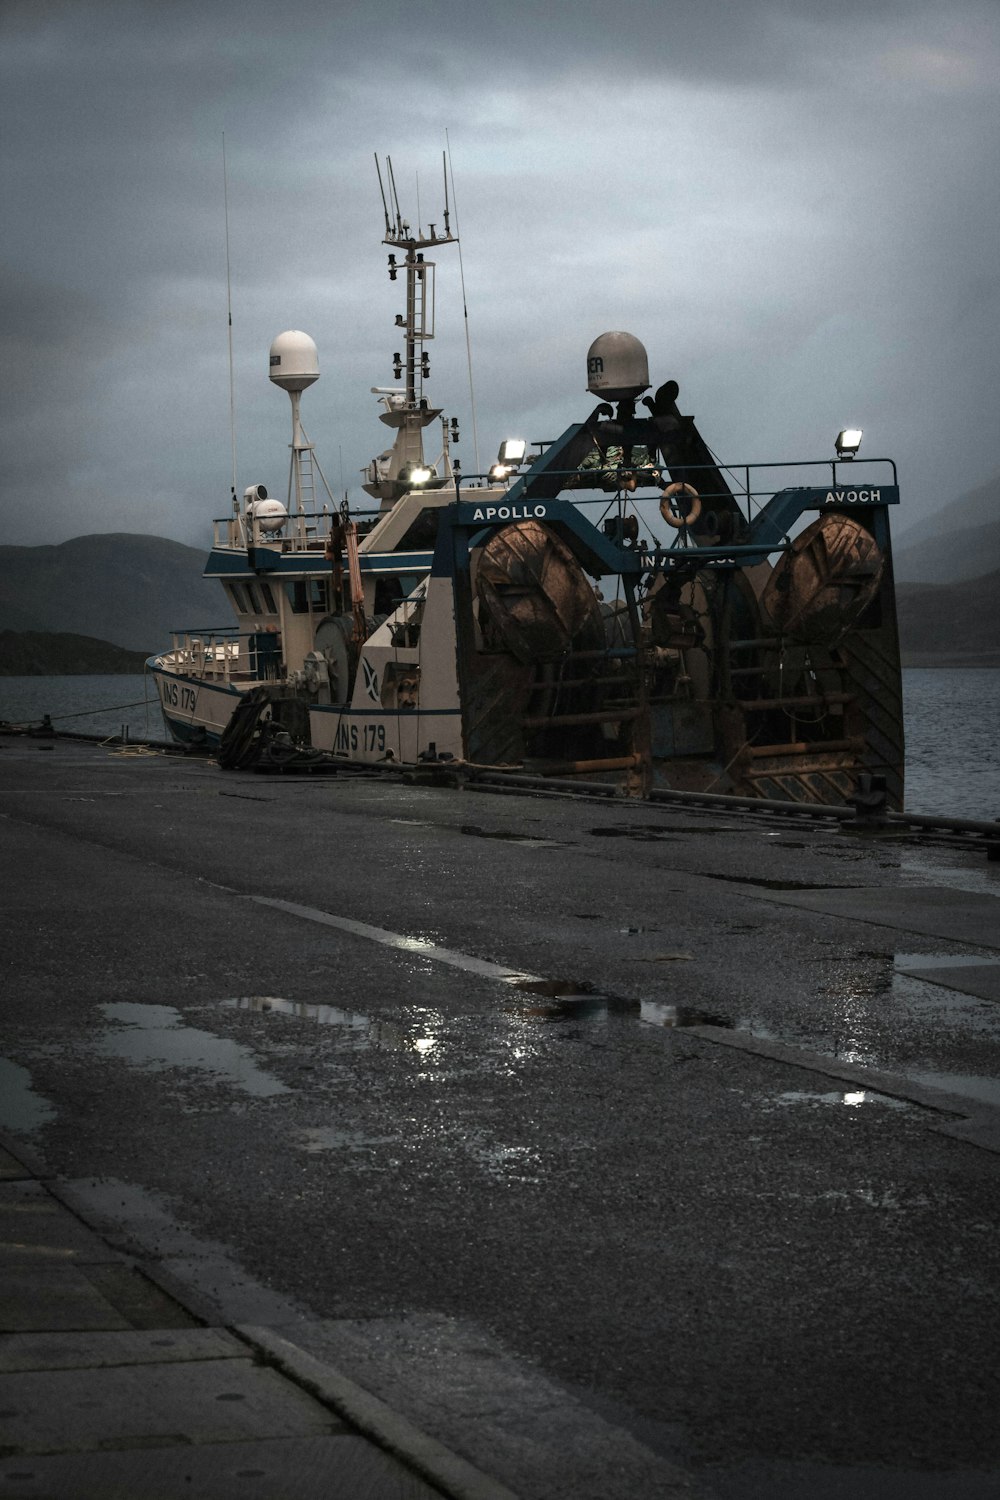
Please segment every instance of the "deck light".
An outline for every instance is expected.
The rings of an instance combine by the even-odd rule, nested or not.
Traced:
[[[517,439],[507,439],[501,443],[498,453],[498,463],[509,468],[516,468],[524,461],[527,445],[525,440]]]
[[[491,481],[498,482],[506,480],[509,474],[509,470],[507,466],[501,462],[497,462],[490,468],[488,477]]]
[[[854,458],[861,445],[862,429],[844,429],[838,433],[835,444],[838,459],[847,460]]]
[[[401,473],[401,479],[411,487],[416,488],[426,485],[433,477],[434,471],[424,465],[414,465]]]

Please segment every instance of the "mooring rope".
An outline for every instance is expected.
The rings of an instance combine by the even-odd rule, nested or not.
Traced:
[[[96,715],[133,707],[143,706],[149,700],[143,699],[128,703],[113,705],[82,711],[76,713],[53,716],[47,716],[50,722],[60,722],[64,720]]]

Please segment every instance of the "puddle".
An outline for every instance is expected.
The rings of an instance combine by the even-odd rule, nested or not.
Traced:
[[[29,1134],[40,1129],[56,1118],[56,1110],[44,1097],[33,1090],[30,1071],[6,1059],[0,1058],[0,1126],[18,1134]]]
[[[639,1002],[621,999],[594,992],[593,986],[586,981],[535,979],[522,979],[515,976],[509,982],[512,988],[540,997],[541,1004],[506,1007],[506,1014],[523,1019],[554,1022],[604,1019],[610,1014],[635,1013]]]
[[[518,985],[525,990],[535,988],[538,993],[554,995],[549,1003],[508,1008],[507,1014],[534,1021],[558,1022],[605,1019],[610,1016],[625,1016],[660,1028],[680,1028],[707,1025],[731,1029],[733,1024],[728,1018],[687,1006],[656,1001],[585,993],[553,994],[552,990],[541,990],[529,985]]]
[[[738,831],[734,826],[685,825],[671,824],[668,830],[673,834],[681,835],[724,834],[732,834]]]
[[[525,1021],[560,1022],[600,1021],[612,1017],[629,1017],[660,1028],[679,1028],[705,1025],[732,1029],[734,1023],[727,1017],[685,1005],[597,993],[587,980],[537,978],[509,974],[503,982],[532,1000],[503,1008],[506,1015]],[[415,1052],[431,1061],[440,1061],[444,1046],[444,1018],[439,1012],[414,1008],[404,1022],[379,1020],[368,1015],[328,1005],[300,1002],[276,996],[248,995],[224,1000],[223,1006],[263,1015],[284,1015],[339,1029],[338,1047],[359,1050],[373,1048]],[[138,1007],[175,1014],[166,1007]],[[690,958],[680,954],[663,957]]]
[[[784,891],[822,891],[846,889],[857,889],[857,887],[825,883],[791,880],[778,880],[755,876],[745,876],[712,872],[706,872],[706,878],[733,883],[743,884],[766,889]]]
[[[352,1152],[365,1151],[372,1147],[394,1143],[396,1137],[387,1136],[377,1137],[364,1135],[358,1132],[330,1126],[304,1129],[299,1133],[304,1150],[310,1155],[333,1150],[339,1150]]]
[[[340,1032],[335,1045],[345,1050],[381,1049],[417,1053],[430,1060],[439,1061],[445,1041],[441,1034],[444,1018],[438,1011],[411,1007],[409,1021],[400,1022],[377,1019],[367,1014],[328,1005],[298,1002],[279,997],[250,995],[231,998],[222,1002],[223,1006],[263,1015],[272,1014],[285,1015],[332,1027]]]
[[[723,1016],[706,1012],[693,1007],[652,1001],[640,1001],[640,1019],[644,1022],[655,1026],[671,1028],[682,1028],[706,1025],[729,1029],[733,1029],[733,1021]]]
[[[900,871],[907,880],[913,879],[913,883],[946,886],[970,894],[986,894],[996,896],[998,888],[997,865],[983,861],[981,865],[971,865],[969,858],[970,848],[952,850],[953,863],[947,863],[943,857],[946,852],[942,849],[901,850],[898,855]],[[977,857],[982,860],[982,846]]]
[[[616,838],[626,838],[638,841],[670,841],[677,836],[677,830],[655,825],[624,826],[591,828],[589,832],[593,837]]]
[[[638,1011],[638,1002],[616,1001],[602,995],[568,994],[546,1003],[507,1007],[505,1013],[516,1018],[534,1021],[557,1022],[604,1019],[610,1014],[634,1013]]]
[[[222,1006],[257,1013],[275,1013],[288,1015],[326,1025],[331,1025],[348,1030],[368,1031],[372,1023],[369,1016],[328,1005],[297,1002],[275,996],[249,995],[225,1000]]]
[[[460,834],[464,835],[509,842],[528,847],[560,847],[558,841],[534,835],[530,835],[504,830],[488,830],[476,825],[462,825],[459,829]]]
[[[588,997],[594,995],[594,987],[589,982],[551,979],[522,979],[516,978],[510,981],[513,988],[527,992],[555,997],[580,998]],[[603,999],[607,997],[596,997]]]
[[[669,840],[688,835],[700,836],[705,835],[733,833],[734,829],[725,827],[688,825],[653,825],[640,824],[634,825],[603,826],[592,828],[588,831],[593,837],[620,838],[628,838],[639,841]]]
[[[758,1013],[739,1017],[737,1027],[760,1037],[809,1048],[845,1061],[909,1077],[920,1067],[942,1075],[925,1081],[943,1089],[958,1090],[948,1080],[963,1073],[973,1080],[965,1086],[976,1099],[999,1103],[1000,1084],[966,1071],[977,1063],[991,1073],[1000,1043],[1000,967],[987,958],[937,951],[922,953],[901,949],[894,954],[859,948],[842,956],[832,954],[815,959],[819,965],[833,965],[834,983],[817,983],[814,993],[825,1000],[825,1012],[804,1023]],[[968,1049],[981,1041],[990,1049],[980,1057]],[[909,1038],[908,1050],[900,1053],[900,1038]]]
[[[870,1090],[858,1090],[825,1092],[796,1090],[787,1092],[774,1096],[774,1103],[782,1106],[803,1104],[807,1105],[844,1106],[851,1108],[860,1108],[874,1103],[895,1109],[905,1109],[913,1107],[907,1101]]]
[[[292,1092],[287,1086],[257,1066],[249,1049],[231,1040],[188,1026],[174,1007],[158,1005],[121,1002],[101,1005],[101,1010],[113,1025],[96,1039],[97,1050],[104,1056],[120,1058],[134,1066],[155,1071],[177,1068],[211,1074],[212,1080],[226,1082],[255,1097],[266,1097]]]

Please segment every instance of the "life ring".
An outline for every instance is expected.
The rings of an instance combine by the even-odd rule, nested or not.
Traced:
[[[662,492],[660,502],[660,513],[664,520],[671,526],[678,529],[694,524],[701,514],[702,504],[697,490],[691,484],[676,482],[667,486]],[[669,502],[681,494],[688,497],[691,503],[686,515],[675,514]]]

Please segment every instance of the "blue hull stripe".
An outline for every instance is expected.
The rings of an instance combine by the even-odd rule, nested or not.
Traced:
[[[417,708],[410,710],[384,709],[377,706],[356,708],[348,705],[309,705],[309,714],[326,714],[353,718],[416,719],[434,717],[460,717],[460,709],[423,709]]]
[[[172,736],[178,743],[185,744],[195,743],[208,746],[218,747],[220,743],[220,736],[201,725],[180,721],[164,713],[163,716],[165,725]]]

